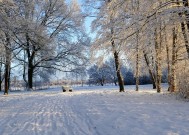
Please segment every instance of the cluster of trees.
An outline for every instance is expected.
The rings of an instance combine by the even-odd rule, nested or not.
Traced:
[[[4,80],[4,86],[5,94],[8,94],[8,92],[12,70],[16,68],[19,74],[22,74],[24,80],[28,89],[33,89],[33,78],[37,76],[46,80],[50,77],[47,75],[54,74],[56,70],[65,71],[72,71],[81,68],[86,64],[87,60],[86,50],[90,42],[84,31],[83,24],[84,19],[79,4],[74,0],[69,3],[63,0],[0,0],[0,51],[1,49],[0,58],[0,85]]]
[[[83,25],[84,17],[88,16],[95,17],[92,25],[92,29],[96,34],[91,50],[92,61],[98,60],[102,66],[100,68],[96,66],[91,67],[89,71],[90,75],[90,81],[94,81],[91,76],[92,73],[102,79],[97,83],[102,85],[108,77],[114,83],[118,82],[120,88],[120,92],[124,92],[124,83],[130,80],[125,76],[122,64],[123,60],[127,60],[134,72],[134,79],[137,91],[142,78],[147,71],[154,86],[158,93],[162,91],[161,85],[162,81],[163,71],[167,71],[167,79],[169,86],[169,91],[174,92],[177,90],[183,90],[188,94],[189,80],[189,5],[188,0],[97,0],[83,0],[85,4],[84,6],[86,10],[82,13],[79,5],[76,0],[69,2],[65,0],[0,0],[0,48],[1,52],[0,57],[0,85],[4,81],[5,94],[8,94],[11,72],[16,68],[22,75],[28,89],[32,89],[33,85],[33,77],[48,79],[47,75],[53,74],[56,70],[67,71],[75,71],[75,76],[87,74],[84,71],[88,56],[88,52],[87,48],[90,42],[84,31]],[[113,61],[109,62],[114,64],[110,68],[106,61],[103,65],[103,60],[113,55]]]
[[[124,91],[123,81],[123,77],[121,74],[121,68],[120,64],[123,59],[127,58],[135,70],[136,86],[136,90],[138,90],[139,78],[144,71],[148,71],[154,86],[157,90],[157,92],[161,92],[162,72],[167,69],[168,82],[169,86],[169,91],[174,92],[180,89],[180,86],[185,85],[184,89],[188,91],[189,81],[188,69],[189,59],[189,4],[188,0],[99,0],[95,1],[91,0],[85,0],[88,14],[95,17],[92,25],[94,30],[97,34],[92,48],[93,52],[93,57],[103,61],[101,56],[109,56],[110,52],[114,58],[118,82],[120,87],[120,92]]]
[[[116,69],[114,59],[111,58],[103,63],[99,66],[95,64],[88,69],[88,77],[89,75],[88,82],[86,82],[90,85],[99,85],[103,86],[106,84],[113,84],[117,86],[117,81],[118,81],[116,73]],[[136,78],[134,74],[134,71],[130,68],[123,65],[125,64],[121,64],[121,68],[120,68],[124,81],[124,85],[135,85],[136,83]],[[150,84],[154,83],[151,81],[153,81],[150,76],[149,73],[143,73],[139,78],[140,85],[146,84]],[[167,71],[165,71],[163,72],[162,83],[167,83]]]
[[[89,80],[88,78],[88,84],[93,84],[97,85],[97,84],[102,86],[107,83],[115,83],[113,84],[117,85],[117,79],[115,67],[114,61],[113,59],[109,59],[111,60],[104,62],[106,63],[101,64],[101,66],[94,65],[89,68],[88,71]]]

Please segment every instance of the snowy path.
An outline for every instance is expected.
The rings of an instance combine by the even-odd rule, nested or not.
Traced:
[[[174,96],[167,94],[157,94],[154,92],[139,92],[131,91],[123,93],[119,93],[116,91],[102,91],[98,90],[96,91],[76,91],[72,93],[63,93],[60,91],[47,91],[23,93],[14,93],[8,96],[0,96],[0,135],[189,135],[189,103],[182,101],[176,100]]]

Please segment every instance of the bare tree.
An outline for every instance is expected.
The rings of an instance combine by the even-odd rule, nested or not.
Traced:
[[[94,42],[93,50],[95,54],[96,52],[97,51],[103,51],[108,53],[109,55],[111,51],[112,56],[113,54],[114,59],[117,77],[119,86],[119,90],[120,92],[124,92],[124,83],[120,68],[120,46],[122,45],[121,41],[116,39],[117,36],[116,36],[118,32],[117,31],[118,27],[116,26],[115,21],[114,11],[112,6],[113,2],[111,0],[107,0],[98,2],[100,3],[93,6],[90,4],[95,4],[91,1],[87,1],[89,2],[89,6],[95,8],[95,9],[97,13],[95,13],[96,17],[97,18],[93,21],[93,25],[92,26],[94,31],[96,30],[98,34]]]
[[[5,67],[4,84],[5,88],[4,89],[4,94],[7,95],[8,93],[9,88],[10,80],[11,59],[12,49],[11,42],[11,38],[12,32],[11,34],[12,26],[12,21],[13,21],[15,16],[14,11],[14,7],[15,7],[14,3],[10,0],[6,0],[1,2],[0,3],[0,14],[1,12],[0,18],[1,22],[2,22],[0,26],[1,32],[5,33],[4,34],[3,41],[5,52]]]
[[[92,84],[101,84],[99,85],[104,86],[104,84],[109,82],[110,76],[109,67],[106,65],[104,64],[100,67],[96,66],[98,65],[93,65],[93,66],[89,68],[88,72],[89,76],[89,83]]]
[[[29,1],[18,0],[16,4],[19,8],[19,15],[18,19],[19,27],[19,32],[15,34],[15,41],[20,41],[16,43],[18,43],[20,47],[15,54],[18,60],[23,62],[24,68],[24,72],[27,71],[27,81],[24,79],[28,84],[28,88],[32,89],[34,73],[40,68],[52,68],[64,71],[63,67],[64,68],[69,67],[74,68],[74,65],[77,66],[83,65],[86,60],[85,56],[84,56],[83,52],[89,43],[89,39],[83,37],[87,37],[82,30],[82,17],[80,13],[79,5],[73,2],[71,5],[67,5],[64,1],[59,0],[53,1],[37,1],[33,0]],[[26,54],[23,58],[23,53]],[[26,73],[24,73],[25,79]],[[73,37],[75,39],[70,39]],[[24,66],[27,65],[27,67]]]

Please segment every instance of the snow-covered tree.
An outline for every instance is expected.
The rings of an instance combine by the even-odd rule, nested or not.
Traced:
[[[76,1],[73,1],[69,4],[65,3],[65,1],[59,0],[54,1],[48,0],[49,1],[44,0],[40,1],[31,0],[27,1],[23,0],[14,1],[18,8],[17,26],[17,32],[15,32],[15,36],[14,41],[20,46],[15,53],[17,60],[22,61],[25,71],[24,76],[27,75],[27,79],[24,77],[28,84],[28,88],[32,90],[33,77],[37,71],[41,68],[52,68],[57,69],[63,71],[68,70],[72,70],[77,67],[84,64],[87,60],[84,52],[87,47],[89,43],[89,39],[84,33],[82,25],[83,21],[79,6]]]
[[[120,51],[120,46],[123,44],[116,38],[118,33],[118,31],[117,30],[121,28],[119,26],[115,24],[116,18],[115,19],[116,15],[114,13],[114,9],[112,5],[113,2],[110,0],[106,0],[102,1],[100,0],[95,3],[93,1],[89,0],[87,0],[88,6],[88,7],[92,7],[91,11],[94,11],[94,16],[96,16],[95,20],[94,20],[92,25],[93,31],[97,31],[97,35],[94,41],[92,49],[93,51],[93,56],[94,54],[97,58],[98,59],[103,57],[104,56],[112,54],[111,55],[113,56],[115,64],[117,79],[118,79],[119,89],[120,92],[124,92],[124,83],[120,68],[121,63],[120,60],[121,56]],[[98,55],[101,54],[103,55]]]
[[[97,65],[93,65],[93,66],[89,68],[88,72],[89,78],[89,84],[100,84],[98,85],[104,86],[105,83],[108,83],[111,77],[111,73],[108,71],[110,71],[108,66],[104,64],[102,66],[98,67]]]
[[[8,91],[10,82],[10,78],[11,62],[12,52],[14,49],[14,47],[12,45],[12,41],[11,41],[13,26],[13,22],[16,16],[15,5],[13,1],[11,0],[2,0],[4,1],[0,1],[0,19],[1,25],[0,23],[1,40],[1,48],[3,48],[5,52],[4,54],[3,54],[5,58],[4,67],[5,65],[4,78],[4,86],[5,86],[4,90],[4,94],[8,95]]]

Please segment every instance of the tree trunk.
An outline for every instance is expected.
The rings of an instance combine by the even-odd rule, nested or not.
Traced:
[[[149,60],[147,54],[147,52],[146,54],[144,50],[143,52],[146,64],[148,68],[150,76],[152,81],[153,87],[153,89],[156,89],[156,81],[155,76],[152,69],[151,69]]]
[[[135,76],[136,78],[136,91],[140,90],[139,89],[139,25],[137,22],[136,27],[137,30],[136,35],[136,70],[135,68],[136,72]],[[135,13],[137,14],[139,10],[139,0],[135,0],[137,1],[132,1],[132,5]]]
[[[112,25],[110,29],[111,31],[111,41],[112,49],[114,57],[115,62],[116,72],[118,80],[119,88],[119,92],[124,92],[124,83],[123,78],[121,74],[120,66],[119,55],[118,50],[117,52],[116,47],[113,37],[114,33],[113,26],[114,26],[112,18],[113,16],[111,11],[110,18],[110,23],[112,23]],[[106,1],[109,3],[112,1],[110,0]]]
[[[186,23],[187,27],[189,33],[189,12],[187,11],[185,11],[185,12]],[[189,5],[188,0],[183,0],[183,4],[186,9],[189,7]],[[188,41],[186,45],[185,44],[188,55],[188,59],[189,57],[189,46]],[[182,27],[184,27],[183,25]],[[182,25],[185,23],[181,22],[184,23]]]
[[[175,28],[173,28],[173,36],[172,51],[172,56],[171,71],[172,71],[171,74],[172,72],[171,77],[171,86],[170,89],[171,87],[171,92],[175,92],[176,90],[176,44],[177,36]]]
[[[182,32],[184,39],[186,49],[188,56],[189,59],[189,43],[187,34],[184,22],[181,22],[181,26]]]
[[[29,90],[32,90],[33,88],[33,71],[34,71],[32,63],[29,61],[28,68],[28,86]]]
[[[123,77],[122,77],[120,68],[119,55],[117,51],[116,52],[115,44],[113,39],[111,39],[112,48],[114,55],[115,64],[117,77],[118,79],[119,88],[119,92],[124,92],[124,84]],[[111,32],[113,36],[113,29],[111,29]]]
[[[189,31],[189,22],[188,17],[189,19],[189,15],[188,11],[185,11],[186,23],[188,31]],[[189,5],[188,0],[182,0],[183,2],[184,7],[187,8],[189,7]]]
[[[136,55],[136,91],[140,90],[139,89],[139,41],[138,43],[139,37],[139,32],[138,30],[136,36],[137,40],[136,38],[137,42],[136,51],[137,54]]]
[[[1,71],[0,73],[0,93],[2,90],[2,83],[1,78],[2,80],[1,75]]]
[[[11,79],[10,81],[11,77],[10,78],[11,74],[11,64],[9,60],[9,65],[8,69],[9,67],[8,72],[9,70],[8,75],[8,90],[10,87],[10,83]],[[10,55],[11,55],[11,54],[10,53]]]
[[[9,68],[8,61],[6,59],[5,72],[5,85],[4,83],[5,88],[4,95],[8,95],[8,85],[9,81],[8,83],[9,77],[8,79],[9,75]]]
[[[187,32],[185,25],[185,22],[182,22],[180,23],[182,32],[184,39],[186,49],[188,56],[189,59],[189,43],[188,39]],[[187,27],[187,28],[189,32],[189,22],[188,17],[189,19],[189,15],[186,11],[184,14],[185,14]],[[188,8],[188,0],[182,0],[184,7]],[[183,17],[183,13],[179,12],[178,14],[180,17],[181,19]],[[177,0],[177,4],[179,5],[179,1]],[[172,0],[173,2],[175,1],[173,0]]]
[[[9,72],[10,68],[10,57],[9,59],[10,55],[9,48],[6,47],[6,56],[5,69],[5,76],[4,80],[5,78],[4,83],[4,88],[5,86],[4,94],[7,95],[8,95],[9,83],[9,74],[10,70]]]
[[[114,85],[117,86],[117,81],[118,80],[114,79]]]
[[[171,73],[170,60],[170,51],[167,41],[168,43],[167,39],[167,35],[165,35],[166,48],[167,58],[167,63],[168,71],[168,75],[167,80],[168,78],[168,82],[169,88],[168,86],[168,91],[170,91],[171,87]]]
[[[157,28],[155,28],[155,44],[156,58],[156,82],[157,92],[160,93],[161,91],[161,79],[162,75],[161,70],[161,62],[160,64],[161,58],[160,54],[161,50],[160,52],[160,46],[158,44],[158,37]]]
[[[102,81],[100,83],[102,87],[104,85]]]
[[[2,78],[2,69],[3,65],[2,61],[3,63],[2,58],[1,56],[0,69],[0,93],[2,90],[2,81],[3,83]]]
[[[4,86],[5,90],[4,91],[4,95],[8,95],[9,83],[9,76],[10,70],[9,72],[10,68],[10,56],[11,58],[10,54],[11,56],[10,47],[10,38],[8,34],[4,34],[6,35],[6,44],[5,49],[6,55],[5,53],[6,57],[5,60],[6,58],[5,63],[5,76],[4,80],[5,78],[4,82]]]
[[[116,71],[118,80],[119,88],[120,88],[119,92],[124,92],[124,85],[123,78],[121,74],[120,67],[119,57],[118,52],[114,50],[114,56],[116,68]],[[113,44],[115,43],[111,43]],[[115,45],[111,45],[113,46]]]
[[[26,85],[26,88],[28,88],[28,81],[26,79],[26,62],[25,64],[26,58],[26,51],[24,49],[24,57],[23,70],[23,79]]]
[[[33,75],[34,69],[33,62],[35,54],[35,49],[34,47],[32,52],[30,52],[30,41],[29,43],[30,39],[28,33],[26,33],[26,37],[27,49],[26,50],[28,62],[28,82],[27,86],[28,84],[28,89],[31,90],[33,89]]]

